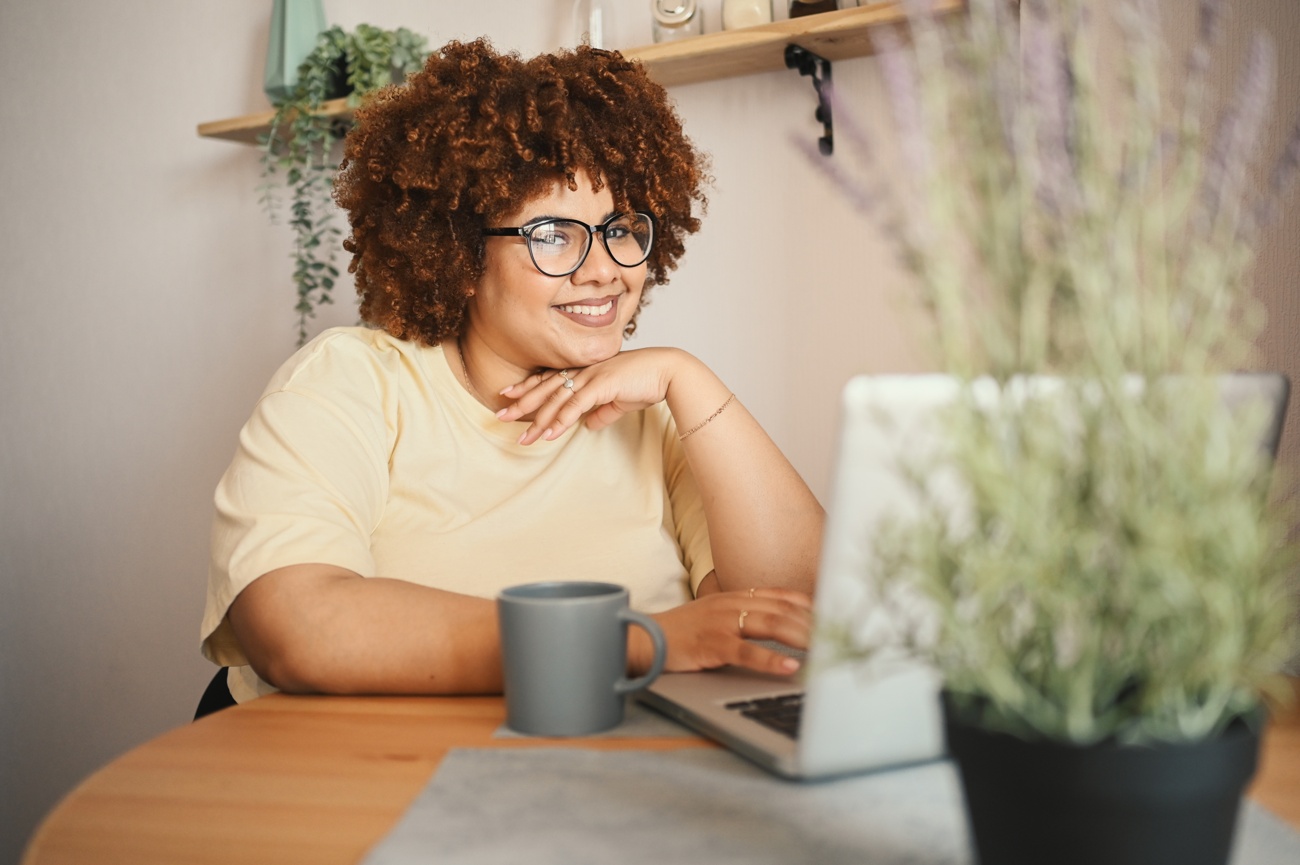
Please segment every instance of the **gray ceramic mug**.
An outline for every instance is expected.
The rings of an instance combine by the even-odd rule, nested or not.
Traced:
[[[549,736],[578,736],[616,727],[623,719],[624,695],[648,686],[662,671],[666,655],[666,641],[659,626],[651,617],[629,609],[629,591],[618,585],[596,582],[541,582],[504,589],[497,598],[508,727],[520,733]],[[648,673],[634,680],[626,677],[627,625],[635,624],[648,632],[654,646],[654,660]]]

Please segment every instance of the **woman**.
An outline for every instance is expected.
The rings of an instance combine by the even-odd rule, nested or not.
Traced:
[[[651,284],[663,283],[698,224],[691,207],[702,202],[703,160],[687,140],[662,88],[618,54],[584,48],[524,61],[479,42],[448,44],[402,87],[387,89],[358,112],[335,190],[353,229],[348,242],[364,319],[374,327],[329,330],[298,353],[274,378],[241,435],[239,450],[219,487],[203,645],[206,656],[231,668],[228,687],[239,702],[271,690],[335,693],[467,693],[500,691],[501,673],[494,596],[504,586],[544,579],[596,579],[628,585],[634,606],[654,614],[668,638],[668,669],[687,670],[734,664],[787,673],[796,663],[746,638],[804,646],[823,512],[809,490],[737,398],[701,361],[676,349],[623,350]],[[628,666],[635,672],[648,667],[650,649],[639,629],[631,629]]]

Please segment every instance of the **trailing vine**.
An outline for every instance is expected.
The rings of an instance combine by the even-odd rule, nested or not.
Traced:
[[[307,321],[321,304],[332,303],[332,292],[340,272],[335,264],[341,233],[335,223],[336,211],[332,198],[332,184],[338,161],[332,158],[333,147],[346,133],[349,122],[320,114],[324,102],[346,96],[350,107],[358,106],[367,94],[420,69],[426,55],[426,39],[405,28],[386,30],[362,23],[350,33],[335,25],[319,35],[316,46],[298,69],[297,81],[290,96],[273,104],[277,112],[263,138],[261,202],[275,223],[282,208],[277,192],[281,180],[289,190],[288,223],[294,232],[293,279],[297,292],[298,346],[307,340]]]

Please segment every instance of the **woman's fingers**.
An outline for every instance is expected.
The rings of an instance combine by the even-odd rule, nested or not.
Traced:
[[[784,608],[778,611],[771,611],[761,608],[751,610],[745,608],[738,617],[737,635],[746,640],[773,640],[798,649],[807,649],[809,641],[811,618],[802,608]]]
[[[579,419],[587,407],[584,403],[586,398],[580,394],[578,380],[575,374],[566,371],[566,376],[556,376],[561,382],[537,408],[531,424],[520,439],[520,443],[529,444],[540,439],[553,440]],[[572,383],[571,387],[565,383]]]
[[[588,370],[578,372],[566,371],[542,382],[512,406],[497,414],[505,422],[533,413],[532,421],[518,441],[522,444],[530,444],[539,440],[553,440],[580,421],[584,415],[595,413],[596,420],[592,424],[593,430],[608,425],[628,411],[618,401],[617,382],[611,382],[608,376],[601,377]]]
[[[668,642],[668,670],[688,671],[735,665],[770,673],[787,674],[798,670],[799,662],[775,650],[751,641],[774,641],[800,649],[807,649],[812,624],[811,599],[801,593],[782,589],[754,589],[713,594],[657,615]]]
[[[557,438],[586,415],[592,417],[591,426],[596,429],[608,425],[624,414],[651,406],[663,400],[679,358],[677,352],[661,349],[643,349],[623,352],[584,368],[541,372],[501,392],[514,403],[496,415],[506,422],[532,416],[531,423],[519,440],[523,444]]]
[[[606,403],[597,407],[586,415],[586,426],[593,431],[598,430],[615,422],[627,412],[616,403]]]
[[[518,441],[522,444],[530,444],[542,438],[552,439],[560,434],[580,416],[580,410],[573,415],[573,419],[556,422],[556,415],[563,406],[572,401],[578,387],[576,372],[570,369],[536,374],[523,381],[503,390],[501,394],[516,401],[497,413],[497,417],[504,422],[511,422],[532,414],[532,421]]]
[[[786,602],[809,611],[813,609],[812,597],[804,592],[782,588],[754,588],[746,590],[735,593],[750,597],[769,598]]]
[[[510,405],[496,414],[503,421],[512,421],[539,410],[561,390],[570,390],[565,387],[565,381],[571,381],[575,374],[569,370],[539,372],[516,384],[502,390],[501,395],[515,401]]]
[[[787,675],[798,671],[801,665],[799,660],[769,648],[746,642],[740,647],[735,665],[762,672],[780,675]]]
[[[501,395],[518,399],[554,374],[554,370],[540,370],[523,380],[507,387],[500,392]]]

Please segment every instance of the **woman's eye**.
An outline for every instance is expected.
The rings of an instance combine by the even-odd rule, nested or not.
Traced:
[[[563,246],[569,243],[569,239],[565,233],[553,227],[543,227],[532,231],[530,238],[533,243],[541,246],[550,247],[558,247]]]

